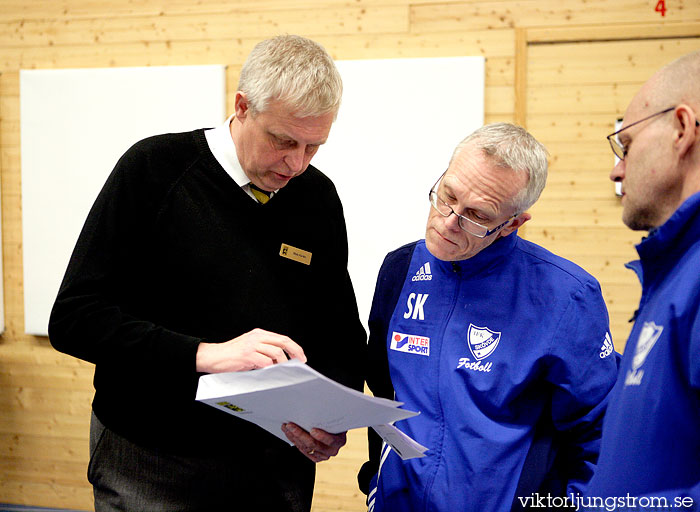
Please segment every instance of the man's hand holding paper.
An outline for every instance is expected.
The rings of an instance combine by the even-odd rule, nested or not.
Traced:
[[[403,403],[367,395],[344,386],[322,375],[298,360],[294,359],[252,371],[211,374],[200,377],[196,399],[234,416],[252,422],[281,439],[296,446],[311,460],[318,462],[334,456],[345,443],[345,432],[349,429],[388,424],[414,416],[419,413],[398,408]],[[412,456],[422,456],[421,450],[408,450],[399,448],[404,455],[410,451]],[[386,441],[393,446],[391,440]]]
[[[327,460],[338,454],[339,450],[346,444],[346,432],[335,434],[329,433],[321,429],[315,428],[308,432],[294,423],[283,423],[282,430],[290,442],[291,442],[309,459],[314,462],[319,462]]]

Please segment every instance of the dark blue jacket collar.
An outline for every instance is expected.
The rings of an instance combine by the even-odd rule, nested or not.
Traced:
[[[491,266],[504,264],[504,259],[512,252],[516,245],[519,239],[517,230],[507,236],[498,239],[471,258],[454,262],[447,262],[435,258],[438,266],[445,271],[458,271],[462,277],[480,274],[488,270]]]
[[[625,265],[635,271],[643,284],[654,280],[669,270],[688,249],[691,245],[700,240],[700,192],[688,198],[663,225],[651,231],[636,247],[640,260],[631,262]]]

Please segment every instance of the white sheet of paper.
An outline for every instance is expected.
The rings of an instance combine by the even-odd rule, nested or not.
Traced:
[[[298,360],[290,360],[285,362],[261,369],[244,372],[232,372],[200,376],[196,399],[223,411],[256,424],[283,440],[290,443],[280,428],[283,423],[293,422],[308,431],[316,427],[331,433],[343,432],[351,429],[385,424],[414,416],[420,413],[399,408],[403,403],[367,395],[342,385],[324,376]]]
[[[392,424],[386,424],[382,425],[371,426],[383,440],[399,455],[402,460],[406,460],[414,458],[423,457],[428,448],[418,443]]]

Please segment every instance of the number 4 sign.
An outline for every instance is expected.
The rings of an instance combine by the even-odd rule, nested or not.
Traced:
[[[666,11],[665,0],[658,0],[655,7],[655,11],[661,13],[661,16],[664,17]]]

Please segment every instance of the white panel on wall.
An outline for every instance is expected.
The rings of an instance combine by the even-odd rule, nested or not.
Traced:
[[[622,195],[622,185],[621,181],[616,181],[618,182],[614,182],[614,190],[616,196],[621,197]],[[614,124],[614,133],[621,129],[624,119],[622,118],[617,118]],[[619,161],[618,155],[614,155],[614,162],[613,167],[617,165]]]
[[[158,67],[56,70],[20,70],[20,79],[23,243],[25,330],[29,334],[46,335],[50,311],[75,243],[91,205],[119,157],[136,141],[155,134],[215,126],[223,122],[226,116],[225,66],[169,66]]]
[[[484,123],[484,57],[456,57],[443,58],[336,61],[344,83],[343,102],[327,143],[319,151],[312,163],[334,181],[344,206],[349,238],[349,268],[357,296],[361,319],[366,325],[378,271],[386,253],[407,243],[423,238],[430,206],[428,199],[429,189],[447,167],[454,148],[463,138]]]

